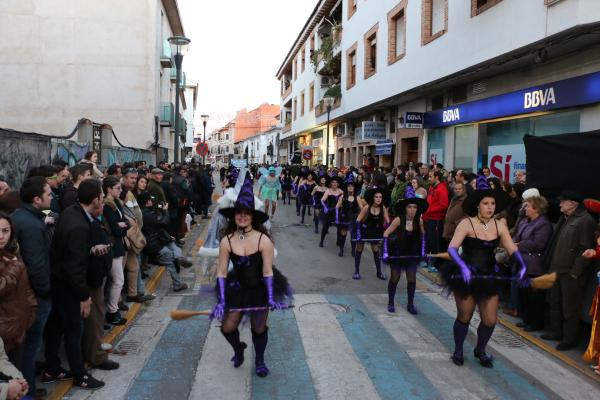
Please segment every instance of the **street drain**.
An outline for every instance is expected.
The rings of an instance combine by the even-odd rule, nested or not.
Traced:
[[[322,302],[316,302],[312,303],[307,303],[298,307],[299,312],[304,312],[316,314],[320,313],[327,310],[330,310],[336,313],[346,313],[350,311],[350,307],[348,306],[334,303]]]
[[[507,347],[512,348],[520,348],[524,347],[524,342],[515,336],[508,332],[500,332],[493,335],[493,340],[498,343]]]
[[[133,354],[138,352],[140,348],[141,344],[139,341],[131,340],[127,341],[122,341],[119,343],[119,347],[118,347],[120,351],[125,351],[129,354]]]

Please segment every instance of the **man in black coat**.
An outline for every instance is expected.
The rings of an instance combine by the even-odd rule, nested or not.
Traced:
[[[104,386],[104,382],[95,379],[86,371],[83,360],[81,343],[83,331],[83,319],[89,316],[92,302],[90,288],[88,284],[88,272],[93,255],[105,253],[109,250],[105,244],[92,247],[92,224],[103,211],[103,193],[99,180],[90,179],[81,183],[78,189],[78,202],[64,210],[56,227],[51,248],[51,266],[52,298],[62,326],[62,330],[54,326],[49,326],[46,335],[46,351],[47,373],[52,374],[62,370],[58,353],[61,340],[61,333],[64,333],[65,348],[73,377],[76,386],[86,389],[96,389]]]

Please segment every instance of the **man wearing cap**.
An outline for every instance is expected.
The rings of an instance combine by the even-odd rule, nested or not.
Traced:
[[[147,191],[153,196],[155,205],[162,205],[166,204],[166,197],[164,192],[161,186],[164,176],[164,171],[159,168],[154,168],[151,172],[148,183]]]
[[[561,341],[556,347],[557,350],[567,350],[576,346],[577,333],[582,305],[582,299],[590,261],[581,255],[584,251],[594,246],[594,232],[596,225],[593,218],[585,209],[582,203],[583,199],[575,191],[565,190],[559,197],[562,215],[559,220],[549,246],[544,263],[547,270],[557,273],[557,279],[550,292],[551,332],[542,335],[542,339]]]

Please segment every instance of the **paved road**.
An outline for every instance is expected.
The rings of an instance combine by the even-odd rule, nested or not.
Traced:
[[[270,335],[266,358],[272,374],[264,380],[255,376],[251,368],[253,362],[251,350],[242,368],[235,369],[230,365],[231,350],[220,334],[218,324],[202,317],[180,322],[169,321],[168,313],[172,308],[209,309],[213,303],[207,279],[211,272],[210,264],[199,262],[185,277],[186,282],[195,284],[190,292],[183,295],[167,294],[169,279],[164,279],[159,291],[160,298],[148,307],[119,343],[130,349],[129,356],[115,358],[122,366],[118,371],[94,373],[107,381],[107,387],[94,393],[74,390],[69,393],[69,399],[220,399],[326,399],[597,399],[600,387],[549,356],[526,344],[503,328],[497,327],[489,351],[497,357],[494,370],[483,369],[470,356],[463,367],[455,367],[448,358],[453,347],[452,328],[455,313],[453,302],[441,294],[439,288],[420,279],[416,299],[420,314],[415,317],[405,311],[404,284],[397,295],[398,313],[387,313],[386,282],[377,280],[371,254],[364,252],[363,281],[352,281],[353,259],[348,255],[340,259],[334,246],[335,235],[328,236],[325,249],[317,247],[318,239],[310,226],[298,225],[294,205],[281,206],[274,224],[274,236],[279,255],[275,263],[288,277],[296,290],[295,309],[273,313],[269,318]],[[464,351],[469,354],[474,344],[477,322],[475,317]],[[242,328],[242,340],[251,343],[249,325]]]

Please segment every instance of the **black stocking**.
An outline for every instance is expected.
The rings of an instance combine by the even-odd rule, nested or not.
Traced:
[[[397,288],[401,275],[399,270],[395,268],[391,268],[391,273],[390,278],[388,284],[388,304],[390,305],[394,305],[394,301]]]

